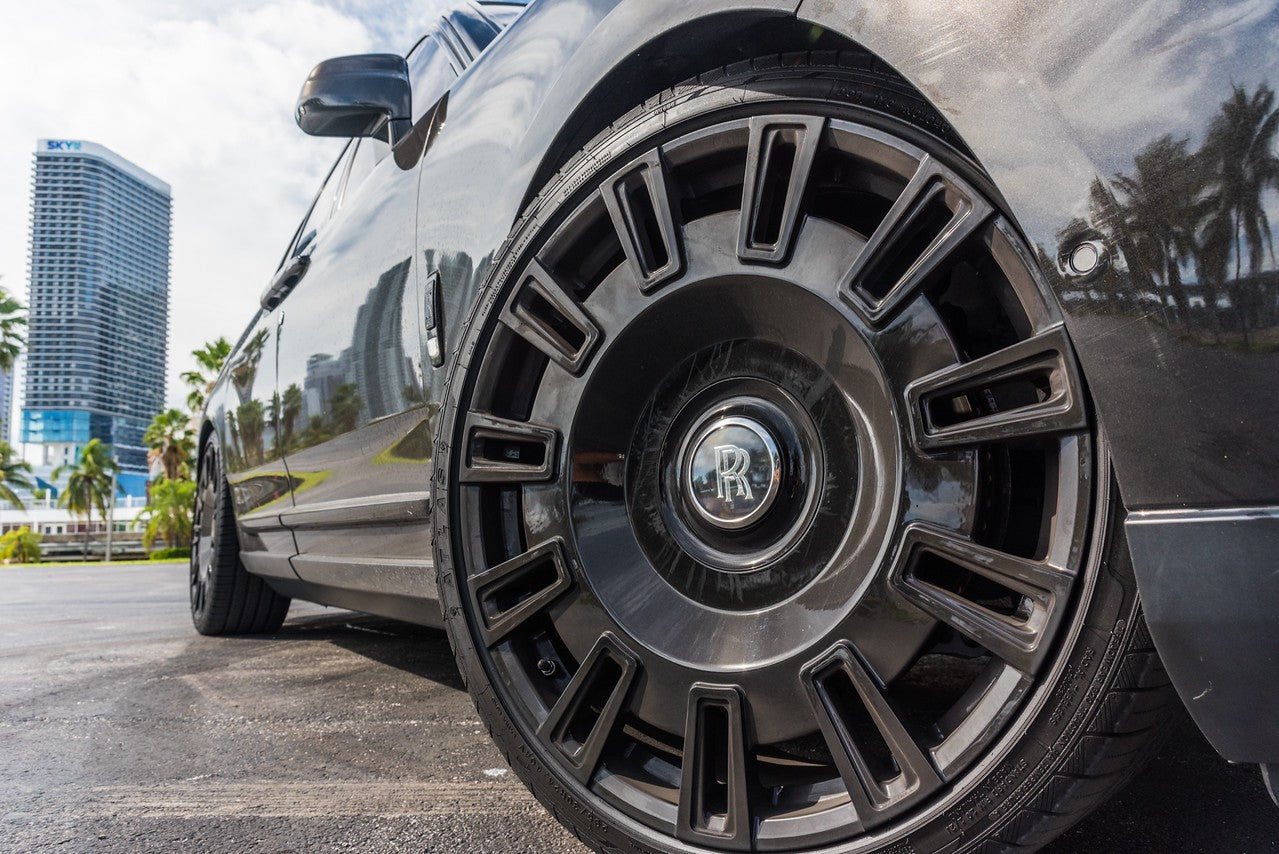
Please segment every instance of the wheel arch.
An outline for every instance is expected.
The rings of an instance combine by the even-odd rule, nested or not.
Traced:
[[[212,420],[206,415],[203,419],[199,431],[197,449],[202,456],[204,446],[210,436],[216,431]]]
[[[216,436],[217,431],[213,419],[206,413],[202,416],[198,433],[196,459],[196,472],[199,472],[203,463],[207,445],[211,437]]]
[[[638,104],[697,75],[762,56],[807,51],[858,53],[878,71],[894,74],[903,86],[911,85],[861,45],[838,31],[794,17],[794,2],[722,2],[709,9],[700,4],[663,2],[659,4],[622,4],[614,8],[582,44],[546,98],[552,104],[567,92],[574,102],[559,120],[559,129],[544,150],[519,207],[522,212],[561,167],[570,161],[589,141]],[[580,95],[584,84],[590,86],[585,95]]]

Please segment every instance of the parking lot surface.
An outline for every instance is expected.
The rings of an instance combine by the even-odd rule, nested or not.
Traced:
[[[584,850],[527,794],[492,746],[461,684],[443,633],[297,602],[278,636],[206,639],[195,634],[187,617],[185,565],[0,568],[0,851],[362,851],[575,852]],[[1045,850],[1055,854],[1104,851],[1239,852],[1279,851],[1279,810],[1270,803],[1255,768],[1227,766],[1186,722],[1172,736],[1159,758],[1118,797]]]

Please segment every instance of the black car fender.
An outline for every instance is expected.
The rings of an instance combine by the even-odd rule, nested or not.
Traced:
[[[1279,79],[1276,55],[1263,44],[1277,13],[1234,6],[1185,11],[1105,2],[1082,9],[1058,4],[982,3],[979,9],[950,5],[803,0],[797,14],[869,48],[915,85],[952,124],[993,179],[1030,243],[1043,250],[1040,261],[1058,293],[1101,420],[1111,440],[1117,479],[1130,515],[1127,528],[1139,585],[1153,637],[1183,700],[1213,745],[1231,761],[1274,762],[1279,758],[1279,730],[1272,717],[1279,700],[1274,651],[1279,648],[1279,577],[1272,571],[1279,535],[1279,433],[1260,428],[1279,417],[1275,354],[1226,349],[1208,309],[1191,318],[1169,319],[1168,304],[1150,300],[1151,273],[1136,254],[1114,187],[1115,173],[1132,173],[1134,157],[1163,133],[1198,146],[1234,86],[1262,87]],[[1102,250],[1096,270],[1072,270],[1071,256],[1084,241]],[[1184,74],[1206,83],[1179,86]],[[1151,99],[1163,102],[1164,110],[1150,110]]]

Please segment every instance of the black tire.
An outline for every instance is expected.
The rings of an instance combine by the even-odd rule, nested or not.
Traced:
[[[278,630],[286,617],[291,600],[277,593],[262,579],[249,573],[239,558],[239,544],[229,486],[223,472],[216,438],[211,435],[202,448],[194,518],[190,578],[190,602],[193,624],[201,635],[225,635],[271,633]]]
[[[589,657],[565,654],[553,631],[554,612],[526,640],[500,640],[506,620],[530,598],[552,602],[569,585],[581,584],[586,598],[601,596],[580,555],[564,547],[553,563],[542,555],[539,584],[522,595],[510,584],[499,600],[475,589],[476,566],[487,573],[480,585],[500,585],[523,571],[508,554],[540,548],[527,520],[504,541],[475,534],[487,520],[533,499],[544,512],[551,499],[531,498],[521,482],[487,504],[475,484],[504,478],[478,469],[471,457],[487,454],[478,443],[512,429],[509,422],[477,420],[471,404],[479,393],[493,397],[497,374],[486,365],[499,322],[512,327],[513,292],[527,286],[530,259],[592,192],[635,153],[709,126],[718,117],[824,110],[918,144],[991,199],[999,196],[957,146],[944,122],[912,92],[861,56],[802,54],[753,60],[700,76],[651,99],[614,123],[550,181],[514,229],[463,330],[446,391],[436,448],[433,484],[450,486],[447,501],[436,502],[434,524],[439,589],[449,636],[462,674],[482,719],[514,770],[553,815],[593,849],[601,851],[690,851],[796,847],[774,840],[766,847],[752,829],[734,831],[731,786],[722,780],[706,784],[724,787],[724,831],[688,830],[680,811],[673,834],[660,820],[661,804],[646,814],[644,797],[657,804],[660,786],[630,800],[607,794],[606,775],[574,767],[571,757],[590,753],[592,764],[621,741],[616,732],[597,742],[593,723],[571,751],[556,727],[579,712],[558,712],[577,679],[607,657],[625,674],[635,667],[636,649],[651,655],[651,648],[614,628]],[[1181,709],[1145,628],[1123,531],[1124,509],[1110,475],[1104,433],[1088,414],[1084,473],[1091,495],[1079,505],[1079,566],[1058,632],[1045,646],[1042,666],[976,755],[919,800],[887,816],[870,832],[853,825],[813,835],[804,850],[915,852],[1032,849],[1044,845],[1112,794],[1149,759]],[[543,694],[511,679],[529,652],[551,687]],[[637,711],[629,737],[655,744],[679,736],[643,729]],[[601,721],[615,695],[578,691]],[[707,695],[731,710],[750,698],[742,691]],[[565,435],[546,440],[547,454],[566,466]],[[508,445],[540,441],[536,429],[523,428]],[[578,323],[573,304],[557,309],[561,325]],[[622,702],[633,696],[633,683],[615,675]],[[731,724],[723,767],[734,768]],[[518,476],[506,480],[551,479],[528,468]],[[796,694],[793,708],[803,712],[806,697]],[[1044,281],[1032,262],[1029,275]],[[592,338],[570,332],[569,341]]]

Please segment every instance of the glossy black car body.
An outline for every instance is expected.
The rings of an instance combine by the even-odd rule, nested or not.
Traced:
[[[1194,267],[1176,246],[1137,232],[1119,211],[1127,177],[1151,168],[1152,142],[1201,146],[1225,100],[1248,97],[1279,80],[1276,10],[1242,3],[1204,6],[1091,4],[1086,15],[1070,4],[983,3],[978,6],[835,0],[537,0],[504,33],[477,8],[461,8],[443,20],[409,61],[413,90],[411,129],[395,145],[367,137],[351,142],[276,274],[288,291],[259,313],[239,342],[209,404],[205,429],[218,434],[233,495],[245,566],[287,595],[429,624],[440,620],[431,546],[431,511],[449,484],[429,482],[445,378],[471,308],[518,218],[542,187],[586,142],[633,105],[696,73],[771,51],[863,48],[911,84],[941,113],[992,180],[1053,285],[1110,446],[1132,556],[1151,633],[1182,699],[1212,744],[1230,761],[1279,764],[1279,607],[1279,380],[1279,271],[1268,248],[1215,282],[1209,269],[1174,293],[1167,270]],[[483,7],[505,23],[513,11]],[[1171,202],[1152,192],[1154,213]],[[1273,210],[1273,183],[1262,195]]]

